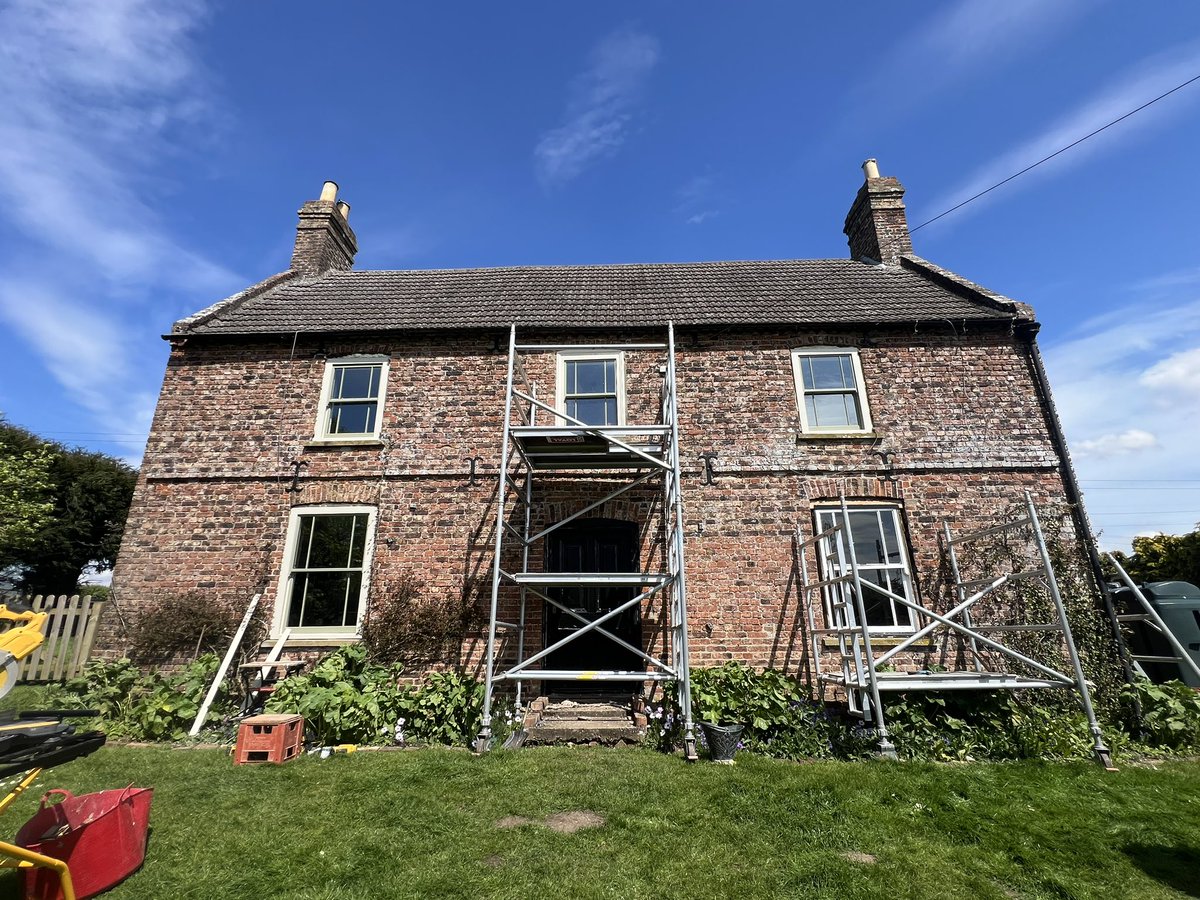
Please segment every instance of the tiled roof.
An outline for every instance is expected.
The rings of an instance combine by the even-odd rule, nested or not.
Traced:
[[[1021,306],[993,295],[987,298],[930,276],[919,261],[906,260],[903,267],[880,266],[849,259],[518,267],[482,269],[331,272],[319,277],[279,275],[175,324],[175,334],[220,334],[480,328],[517,325],[576,328],[664,325],[781,325],[906,322],[935,319],[1009,319],[1023,314]]]

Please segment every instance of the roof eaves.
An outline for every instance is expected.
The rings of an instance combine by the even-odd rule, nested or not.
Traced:
[[[907,254],[900,257],[902,267],[917,272],[937,284],[949,288],[959,294],[978,301],[997,310],[1010,313],[1018,320],[1036,321],[1036,315],[1032,306],[1023,302],[1017,301],[990,290],[955,273],[914,254]]]
[[[221,314],[231,311],[250,299],[260,296],[302,274],[295,270],[288,270],[269,277],[192,315],[179,320],[173,324],[170,334],[163,336],[167,338],[190,333],[195,327],[205,324]]]

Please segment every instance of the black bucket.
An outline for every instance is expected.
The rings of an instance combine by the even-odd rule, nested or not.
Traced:
[[[740,724],[730,725],[718,725],[702,721],[700,725],[707,743],[712,761],[717,762],[732,762],[744,727]]]

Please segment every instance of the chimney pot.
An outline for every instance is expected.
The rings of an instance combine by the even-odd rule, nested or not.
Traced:
[[[901,256],[913,253],[903,200],[904,188],[896,178],[881,176],[875,158],[865,160],[862,166],[865,177],[844,223],[844,232],[847,236],[851,258],[865,259],[898,266]]]
[[[333,202],[336,200],[338,191],[338,184],[330,180],[326,180],[323,185],[319,199],[322,202]]]
[[[350,204],[342,199],[336,202],[336,208],[344,220],[348,221],[348,218],[350,210]]]

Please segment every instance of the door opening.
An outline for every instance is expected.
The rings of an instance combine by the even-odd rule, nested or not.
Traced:
[[[545,570],[554,573],[625,573],[638,571],[638,525],[633,522],[610,519],[583,519],[561,527],[547,536]],[[597,670],[645,670],[645,660],[598,632],[589,632],[547,655],[546,668],[592,671]],[[629,587],[580,586],[551,588],[547,594],[590,623],[633,597]],[[625,692],[627,683],[589,680],[547,681],[544,689],[549,693],[573,695],[617,694]],[[641,607],[638,603],[600,626],[636,647],[642,647]],[[581,628],[584,623],[547,604],[544,619],[544,646],[549,646]]]

